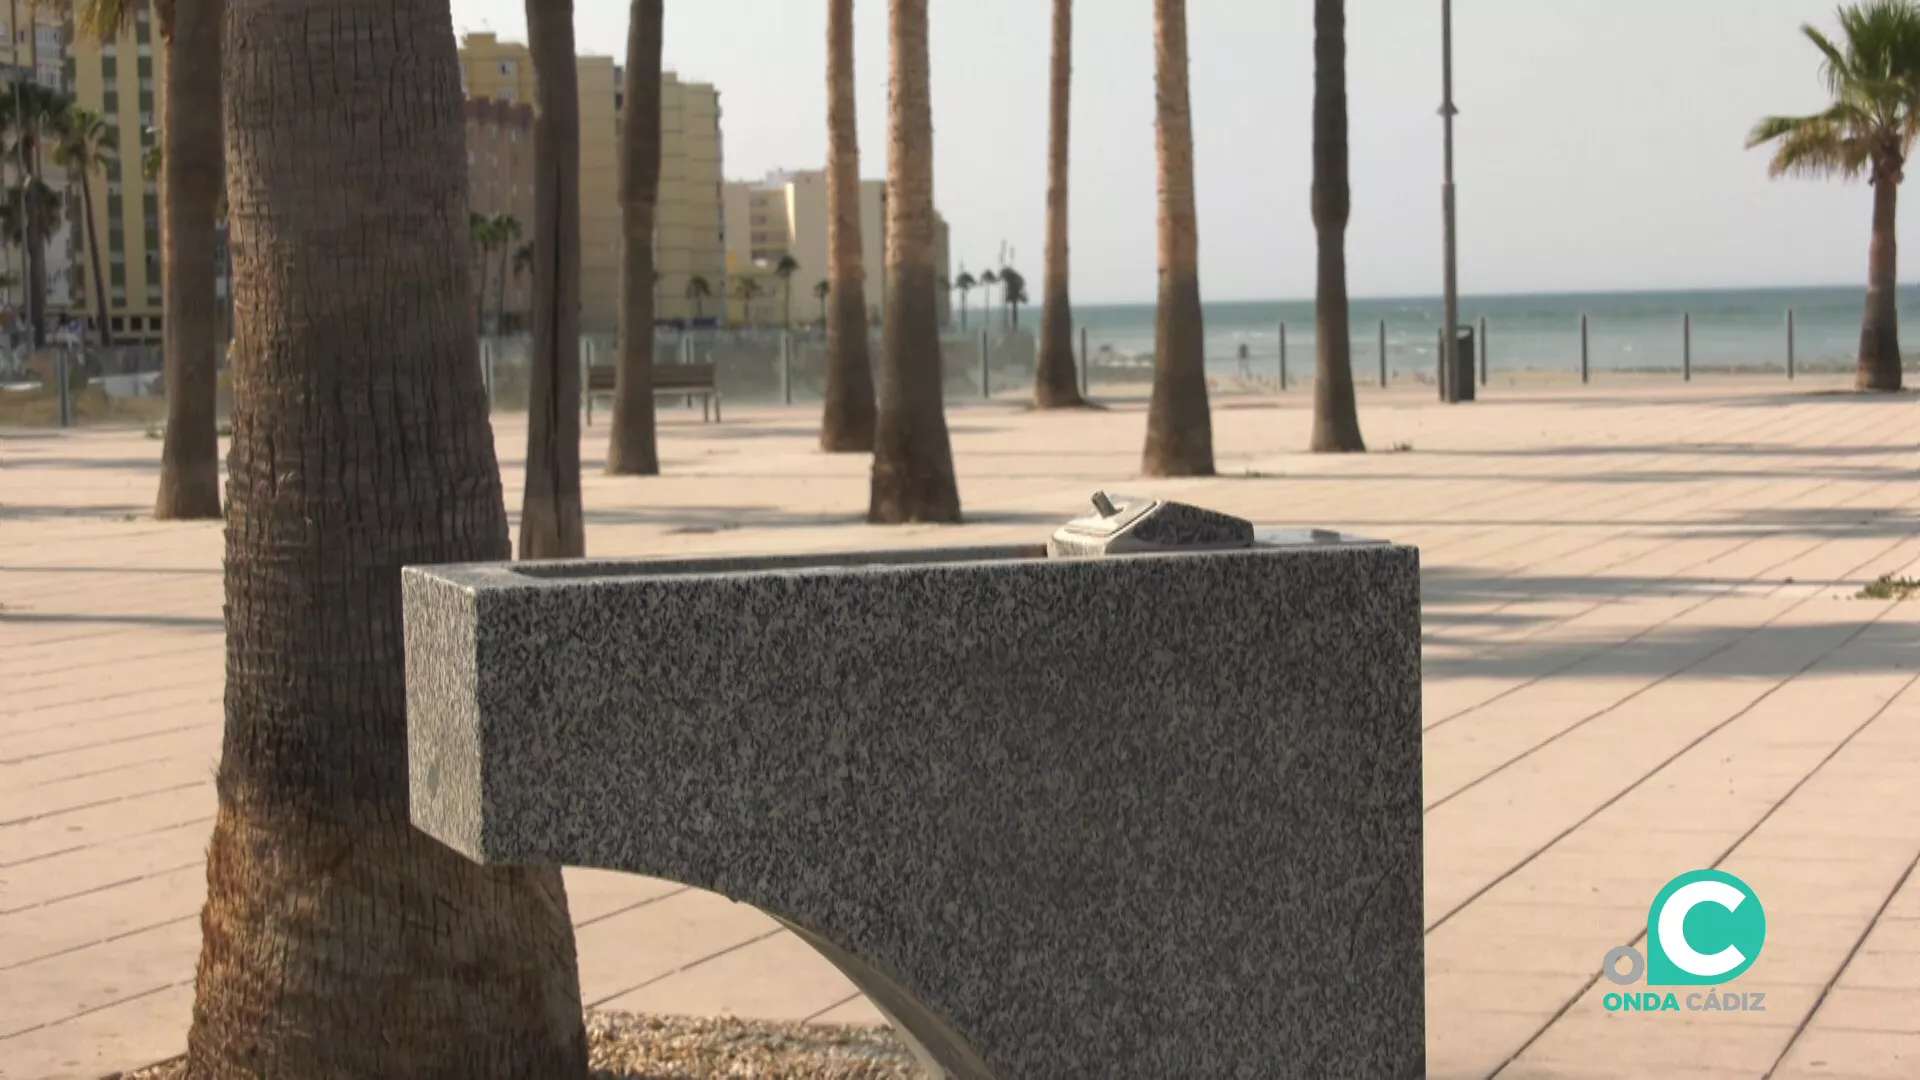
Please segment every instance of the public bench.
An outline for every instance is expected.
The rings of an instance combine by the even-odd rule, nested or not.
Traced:
[[[690,405],[693,398],[700,397],[703,411],[703,421],[719,422],[721,418],[721,398],[717,385],[714,365],[710,363],[657,364],[652,367],[653,390],[656,397],[685,397]],[[593,420],[593,402],[595,397],[614,394],[616,386],[617,366],[609,364],[587,366],[584,393],[586,404],[586,423],[591,427]]]

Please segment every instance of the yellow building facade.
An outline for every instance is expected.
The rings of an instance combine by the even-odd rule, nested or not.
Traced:
[[[713,316],[726,285],[721,206],[721,143],[718,92],[711,85],[683,82],[669,72],[662,78],[662,141],[661,182],[655,234],[656,320],[667,321],[691,318],[695,305],[688,297],[690,280],[704,278],[713,297],[702,305]],[[581,150],[582,331],[589,334],[613,334],[618,328],[622,219],[619,201],[619,120],[624,108],[624,70],[606,55],[576,57],[580,96]],[[537,85],[530,52],[525,44],[501,41],[492,33],[470,33],[462,38],[459,51],[463,88],[468,97],[537,104]],[[523,223],[531,236],[532,222]]]
[[[141,163],[157,138],[165,58],[145,5],[138,7],[134,23],[113,42],[100,46],[70,34],[70,24],[59,29],[67,40],[51,60],[43,46],[38,61],[43,73],[53,64],[60,64],[61,88],[73,95],[79,105],[102,113],[115,153],[91,179],[93,202],[89,228],[97,231],[107,291],[104,313],[116,342],[160,342],[164,336],[158,184],[145,179]],[[92,320],[103,316],[95,288],[87,237],[75,228],[66,242],[72,254],[68,279],[71,313]],[[77,221],[83,214],[78,176],[60,180],[67,185],[68,219]],[[43,160],[43,179],[52,185],[59,170]],[[223,295],[227,285],[223,262],[218,270]],[[46,44],[48,27],[41,27],[42,46]]]
[[[800,268],[792,274],[792,320],[798,323],[814,322],[822,316],[813,290],[828,277],[828,223],[827,181],[825,170],[777,171],[758,181],[727,181],[723,192],[728,275],[736,279],[745,275],[757,280],[756,296],[746,300],[737,287],[729,293],[729,321],[758,325],[777,324],[783,317],[786,291],[774,272],[783,256],[791,257]],[[866,304],[870,320],[878,321],[884,313],[885,191],[885,181],[864,179],[860,184],[860,208]],[[949,275],[949,228],[944,218],[935,213],[935,273],[944,279]],[[950,294],[943,289],[937,297],[939,322],[944,326],[950,317]]]

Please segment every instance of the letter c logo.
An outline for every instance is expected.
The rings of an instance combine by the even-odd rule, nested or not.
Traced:
[[[1757,894],[1738,878],[1719,870],[1698,870],[1674,878],[1658,893],[1648,913],[1647,978],[1649,986],[1702,985],[1732,980],[1746,970],[1759,957],[1765,936],[1765,913]]]
[[[1684,885],[1666,898],[1658,917],[1660,943],[1668,959],[1682,971],[1699,977],[1717,978],[1741,965],[1747,959],[1736,946],[1730,945],[1710,955],[1695,951],[1686,939],[1684,923],[1688,914],[1697,906],[1707,903],[1717,904],[1731,912],[1737,911],[1747,895],[1722,881],[1700,880]]]

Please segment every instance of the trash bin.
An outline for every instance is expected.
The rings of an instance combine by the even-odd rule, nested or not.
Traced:
[[[1457,327],[1456,367],[1451,384],[1454,389],[1453,401],[1475,401],[1477,353],[1477,342],[1474,328],[1468,324]]]

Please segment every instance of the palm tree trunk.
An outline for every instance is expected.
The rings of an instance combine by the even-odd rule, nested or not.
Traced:
[[[29,287],[29,319],[32,325],[33,345],[35,349],[43,348],[48,341],[47,302],[49,284],[46,266],[47,236],[51,223],[46,218],[44,208],[36,205],[38,200],[29,197],[26,201],[28,205],[28,236],[33,249]]]
[[[580,330],[581,277],[579,96],[572,0],[525,0],[530,48],[536,71],[539,110],[535,126],[535,258],[527,468],[520,525],[519,554],[522,559],[581,557],[585,552],[580,480]]]
[[[886,311],[869,514],[871,523],[960,522],[961,512],[943,406],[943,368],[937,320],[928,0],[890,0],[890,85],[887,222]]]
[[[1155,0],[1156,73],[1158,88],[1157,142],[1159,203],[1158,232],[1160,270],[1156,325],[1155,371],[1142,469],[1149,476],[1213,475],[1215,471],[1204,360],[1204,326],[1199,292],[1192,131],[1189,98],[1185,0]]]
[[[623,238],[618,361],[613,419],[606,469],[607,474],[655,475],[659,474],[653,382],[654,266],[653,245],[661,163],[661,96],[664,0],[632,0],[625,66],[625,108],[622,115],[620,193],[624,231]]]
[[[505,322],[508,270],[512,254],[509,241],[503,241],[497,272],[495,334],[506,334]]]
[[[108,295],[106,290],[104,268],[101,261],[90,179],[91,168],[84,168],[81,172],[81,182],[85,217],[84,226],[88,244],[95,296],[94,307],[99,328],[101,345],[110,347],[113,343],[108,315]]]
[[[175,0],[167,56],[189,60],[165,64],[162,130],[162,275],[164,283],[164,361],[168,411],[155,513],[162,520],[220,517],[217,421],[219,300],[216,294],[215,212],[224,184],[221,78],[222,25],[226,0]]]
[[[1896,391],[1902,387],[1902,360],[1899,345],[1897,299],[1897,198],[1900,173],[1898,162],[1888,167],[1876,161],[1874,172],[1874,202],[1867,302],[1857,362],[1856,385],[1859,390]]]
[[[829,452],[865,452],[874,449],[876,405],[865,296],[860,207],[859,157],[854,81],[853,0],[828,0],[828,254],[827,369],[821,440],[822,449]]]
[[[410,827],[401,573],[403,565],[506,559],[510,540],[467,306],[474,280],[469,262],[451,258],[466,228],[463,130],[453,33],[445,0],[335,0],[317,22],[309,0],[250,0],[233,5],[226,67],[238,314],[231,510],[226,537],[227,664],[224,735],[189,1052],[189,1076],[420,1076],[585,1078],[586,1048],[568,907],[559,870],[478,866]],[[188,53],[201,0],[179,0],[180,56]]]
[[[1344,29],[1344,0],[1315,0],[1315,82],[1312,210],[1318,249],[1316,300],[1316,352],[1315,407],[1310,449],[1314,451],[1363,451],[1351,366],[1350,325],[1344,243],[1350,212],[1348,133]]]

